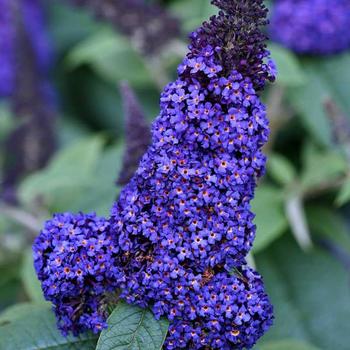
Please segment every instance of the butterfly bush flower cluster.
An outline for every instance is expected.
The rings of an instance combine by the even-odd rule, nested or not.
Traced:
[[[257,181],[264,173],[266,160],[261,149],[268,139],[269,131],[266,109],[258,96],[268,80],[273,81],[275,70],[265,46],[265,37],[260,28],[265,24],[267,12],[262,0],[213,0],[221,11],[192,34],[188,54],[178,68],[178,78],[167,86],[161,95],[160,114],[152,125],[152,142],[142,159],[134,176],[121,193],[119,200],[113,205],[107,231],[118,248],[108,259],[116,270],[111,277],[118,288],[119,297],[134,305],[151,308],[156,318],[165,317],[171,321],[164,349],[236,349],[251,348],[272,324],[273,311],[259,274],[246,266],[246,256],[251,250],[255,235],[254,215],[250,207]],[[36,245],[33,250],[50,260],[56,255]],[[40,276],[47,263],[35,266]],[[62,301],[58,299],[53,301],[57,310],[61,309]],[[77,331],[89,327],[84,324],[75,324]],[[59,228],[51,235],[51,239],[62,234]],[[86,308],[84,314],[90,316],[95,308]],[[64,241],[70,246],[71,237],[64,235]],[[64,324],[71,329],[70,319]],[[43,286],[48,278],[42,275]],[[46,235],[43,231],[37,241]],[[101,279],[106,280],[102,272]]]
[[[271,307],[261,287],[260,278],[254,274],[241,280],[239,293],[230,290],[232,300],[242,299],[242,321],[236,325],[238,310],[224,316],[220,313],[227,305],[219,297],[212,305],[196,303],[197,297],[208,301],[202,293],[206,290],[214,290],[214,296],[220,292],[219,283],[212,282],[226,274],[226,282],[234,284],[240,277],[228,276],[231,270],[245,265],[245,257],[251,248],[255,235],[254,216],[250,208],[250,201],[253,197],[257,179],[264,173],[265,157],[260,150],[267,140],[269,132],[265,106],[261,103],[258,93],[268,79],[273,80],[273,66],[268,60],[268,53],[264,45],[265,37],[258,29],[264,21],[266,10],[261,1],[214,1],[223,10],[191,35],[190,51],[178,69],[178,79],[167,86],[161,96],[161,113],[152,126],[152,144],[143,158],[135,175],[112,210],[111,224],[123,253],[121,260],[126,276],[126,283],[122,285],[121,296],[129,302],[143,307],[151,306],[157,317],[165,316],[173,322],[171,329],[182,335],[167,340],[165,348],[204,349],[208,347],[220,349],[234,346],[238,348],[251,347],[272,322]],[[258,309],[249,307],[247,295],[253,292]],[[180,329],[188,324],[196,325],[187,335]],[[216,328],[210,325],[211,320],[218,320]]]
[[[337,53],[346,50],[350,48],[350,34],[349,30],[350,22],[350,2],[346,0],[328,1],[330,0],[277,0],[274,5],[270,28],[270,35],[273,40],[282,44],[298,53],[305,54],[313,54],[317,55]]]
[[[0,17],[6,16],[7,21],[1,20],[1,33],[5,32],[0,37],[0,85],[6,84],[7,88],[5,90],[0,87],[0,94],[8,99],[14,117],[18,120],[16,128],[8,134],[4,144],[6,150],[3,173],[2,199],[12,203],[16,203],[16,187],[18,182],[27,174],[39,169],[45,165],[55,150],[55,121],[56,117],[53,88],[49,82],[50,69],[53,62],[53,55],[48,33],[46,28],[45,15],[41,2],[37,0],[10,1],[0,0],[1,13]]]
[[[55,311],[60,329],[66,334],[71,331],[75,334],[88,329],[97,333],[106,327],[107,307],[111,299],[108,292],[114,292],[124,277],[116,262],[116,258],[119,248],[110,232],[110,225],[108,221],[93,214],[79,214],[75,215],[67,213],[55,215],[53,219],[47,222],[43,230],[34,243],[34,264],[46,299],[58,306]]]

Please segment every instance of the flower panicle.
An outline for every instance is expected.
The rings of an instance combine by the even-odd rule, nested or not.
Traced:
[[[126,185],[131,179],[137,169],[142,156],[146,151],[150,143],[151,136],[150,133],[150,128],[145,115],[139,102],[131,87],[126,82],[120,83],[120,89],[124,107],[124,113],[126,141],[126,147],[124,151],[122,168],[118,177],[117,184],[121,186]]]
[[[8,31],[11,35],[0,35],[0,59],[3,68],[0,70],[0,86],[7,80],[7,97],[10,103],[14,118],[19,119],[16,128],[7,135],[4,145],[6,150],[5,155],[2,197],[6,202],[17,203],[16,193],[18,183],[24,176],[45,166],[56,148],[56,137],[55,132],[56,110],[54,99],[54,90],[49,81],[50,70],[53,60],[52,47],[49,39],[45,21],[45,13],[40,1],[34,1],[8,1],[5,8],[1,12],[0,17],[7,14],[11,21],[7,23],[3,21],[0,31]],[[7,41],[7,51],[3,46],[2,41]],[[7,63],[3,61],[7,57],[12,59]],[[10,77],[8,81],[5,76]]]
[[[200,350],[210,347],[214,349],[250,348],[272,323],[272,309],[267,297],[260,294],[258,303],[266,300],[264,311],[257,313],[251,309],[242,322],[242,328],[220,332],[224,327],[224,320],[217,325],[209,323],[211,306],[205,304],[201,310],[192,305],[196,298],[203,298],[202,291],[216,279],[222,279],[234,268],[240,269],[247,264],[245,258],[252,247],[255,235],[254,215],[251,210],[250,203],[254,196],[257,179],[264,174],[266,158],[262,152],[263,145],[267,142],[269,131],[266,108],[261,102],[258,92],[267,81],[260,72],[270,74],[271,70],[262,60],[269,56],[258,24],[264,22],[265,18],[261,19],[262,13],[239,19],[235,11],[227,11],[223,10],[191,35],[192,40],[188,53],[178,68],[178,78],[166,86],[160,97],[160,113],[152,126],[152,143],[143,157],[134,177],[124,189],[111,211],[111,229],[117,237],[122,254],[125,258],[121,261],[125,275],[125,282],[122,287],[121,297],[129,303],[151,308],[157,317],[166,316],[175,326],[175,335],[164,347],[168,350],[181,348]],[[240,32],[240,42],[229,31],[233,23],[239,28],[235,21],[254,20],[258,23],[252,23]],[[234,313],[225,315],[227,322],[232,324],[239,312],[235,309]],[[243,58],[238,55],[247,55],[246,66],[242,65]],[[184,327],[192,331],[176,333]],[[233,56],[229,61],[223,59],[224,55]],[[238,8],[249,13],[249,7]],[[242,283],[241,287],[244,291],[248,286]],[[240,44],[243,48],[235,53]],[[246,28],[259,28],[250,31]],[[218,319],[226,320],[217,314]]]
[[[170,321],[170,330],[164,346],[165,350],[184,348],[190,350],[221,349],[250,349],[272,324],[273,310],[259,275],[246,266],[246,257],[253,245],[256,229],[250,203],[253,198],[258,179],[264,174],[266,158],[262,151],[269,134],[269,125],[264,104],[260,100],[259,92],[272,72],[270,66],[263,61],[269,57],[260,26],[267,20],[262,1],[214,1],[222,10],[191,35],[191,44],[187,55],[179,66],[177,79],[166,86],[160,97],[160,113],[152,125],[152,142],[143,156],[135,174],[123,190],[112,208],[107,231],[119,251],[113,264],[121,274],[116,283],[120,289],[120,297],[131,304],[151,308],[156,318],[165,317]]]
[[[110,225],[107,219],[97,216],[93,213],[89,214],[78,213],[80,214],[65,213],[56,215],[46,222],[44,228],[36,239],[33,246],[34,266],[42,286],[44,297],[53,304],[59,327],[65,335],[71,332],[76,335],[87,330],[97,333],[107,326],[106,321],[108,313],[108,296],[110,292],[116,294],[123,277],[123,272],[118,268],[117,257],[119,252],[117,243],[110,233]]]

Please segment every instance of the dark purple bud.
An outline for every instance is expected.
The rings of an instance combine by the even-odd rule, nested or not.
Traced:
[[[129,85],[125,82],[120,84],[120,89],[123,101],[124,108],[125,132],[126,144],[123,159],[123,166],[116,184],[121,186],[125,185],[130,181],[136,170],[142,157],[150,143],[151,138],[150,131],[150,127],[139,103],[134,93]]]
[[[191,36],[192,43],[190,47],[192,52],[190,55],[200,51],[208,45],[220,49],[217,53],[217,59],[223,67],[227,75],[233,70],[236,70],[244,76],[251,79],[256,90],[262,89],[267,80],[273,81],[275,77],[270,62],[270,54],[266,47],[266,37],[261,28],[268,23],[267,18],[267,9],[264,4],[264,0],[233,0],[229,1],[221,0],[212,0],[212,3],[220,8],[219,14],[213,17],[195,32]]]

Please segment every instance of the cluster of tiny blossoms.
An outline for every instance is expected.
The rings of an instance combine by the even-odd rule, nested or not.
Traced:
[[[143,158],[135,176],[130,185],[126,188],[112,214],[115,219],[115,229],[119,234],[119,242],[123,250],[128,251],[130,238],[145,238],[152,244],[161,243],[157,253],[164,257],[164,252],[177,259],[185,266],[199,268],[203,270],[220,265],[230,268],[242,265],[246,255],[251,248],[255,234],[255,227],[252,222],[254,216],[250,210],[250,201],[253,197],[256,179],[264,173],[265,156],[261,153],[261,147],[268,139],[268,125],[265,109],[257,95],[249,79],[234,70],[227,78],[218,76],[223,67],[214,63],[214,50],[208,46],[197,57],[186,59],[179,68],[180,76],[177,81],[168,85],[161,97],[161,114],[153,124],[153,142],[149,150]]]
[[[277,0],[274,6],[270,29],[271,38],[298,53],[307,54],[331,54],[346,50],[350,48],[350,34],[349,30],[350,20],[350,2],[346,0],[328,1],[330,0]]]
[[[254,215],[251,211],[250,202],[253,197],[257,179],[264,173],[265,157],[260,150],[268,138],[269,131],[265,107],[261,102],[257,91],[263,88],[267,79],[273,80],[273,65],[265,61],[268,55],[261,42],[266,38],[261,33],[259,37],[248,19],[255,18],[250,12],[255,10],[259,14],[266,13],[261,1],[232,1],[230,6],[224,1],[214,1],[223,11],[191,36],[190,51],[178,69],[178,79],[167,86],[161,96],[161,113],[152,126],[152,143],[142,160],[134,177],[121,194],[111,213],[111,230],[118,238],[122,266],[126,276],[126,282],[121,285],[121,296],[130,303],[152,308],[156,317],[166,316],[171,322],[171,332],[164,349],[205,349],[209,346],[214,349],[250,348],[272,323],[272,308],[263,290],[260,278],[256,273],[228,275],[235,268],[245,270],[245,257],[250,250],[255,236]],[[220,281],[232,285],[239,284],[239,296],[233,291],[228,296],[236,305],[231,313],[222,311],[227,305],[223,300],[217,301],[215,312],[207,305],[205,292],[213,291],[213,298],[220,293]],[[236,42],[226,42],[222,33],[228,32],[237,17],[242,18],[240,29],[242,33],[236,32],[242,47],[238,56],[231,53]],[[254,294],[254,300],[259,310],[248,305],[249,294]],[[248,33],[248,27],[254,35],[253,43]],[[242,316],[243,322],[236,324],[238,315]],[[198,298],[204,298],[204,304],[198,303]],[[245,311],[241,312],[236,308],[240,305]],[[214,320],[215,327],[208,324]],[[223,55],[228,59],[223,62]]]
[[[108,263],[110,274],[104,271],[98,273],[98,287],[102,286],[101,293],[95,291],[90,280],[95,281],[88,270],[86,280],[78,287],[73,283],[68,299],[61,299],[61,291],[51,298],[46,285],[66,283],[54,276],[52,282],[46,269],[54,265],[56,254],[51,248],[56,237],[70,247],[74,236],[62,233],[62,223],[49,221],[50,237],[44,230],[39,237],[33,251],[40,253],[36,265],[47,298],[53,300],[57,311],[76,298],[79,293],[85,296],[82,300],[87,300],[93,294],[94,306],[71,307],[72,312],[81,315],[81,324],[70,314],[65,318],[61,317],[61,329],[78,332],[87,328],[95,330],[84,319],[105,306],[101,299],[105,292],[118,288],[118,295],[129,303],[152,309],[156,318],[165,317],[170,320],[170,329],[164,345],[164,350],[183,349],[194,350],[251,348],[272,324],[273,313],[260,276],[246,265],[245,257],[252,247],[255,234],[254,217],[250,206],[257,180],[265,171],[265,157],[261,150],[267,140],[269,132],[265,106],[261,103],[258,93],[268,80],[274,80],[274,70],[264,43],[265,39],[259,27],[266,22],[266,11],[262,0],[213,0],[221,11],[192,35],[189,52],[179,67],[177,80],[167,86],[161,96],[161,112],[152,127],[152,141],[135,174],[112,208],[109,222],[99,220],[92,237],[108,237],[107,246],[112,246],[112,255],[101,245],[92,257],[101,256]],[[85,218],[78,220],[68,213],[66,223],[80,222],[76,227],[86,227]],[[84,247],[78,250],[79,257],[87,255],[89,250]],[[63,261],[72,261],[74,254],[68,252]],[[58,276],[64,276],[64,268],[59,267]]]
[[[70,331],[77,334],[85,330],[91,330],[97,333],[106,326],[107,308],[115,297],[115,291],[123,277],[123,275],[115,262],[115,257],[118,252],[118,246],[109,232],[109,223],[106,219],[97,217],[93,214],[79,214],[75,215],[67,213],[55,215],[53,219],[47,221],[45,227],[35,241],[33,246],[34,254],[34,264],[46,299],[52,302],[58,321],[58,326],[65,335]]]
[[[269,316],[272,312],[272,307],[265,293],[261,278],[257,273],[248,268],[243,268],[236,271],[236,277],[224,272],[216,275],[202,287],[193,289],[187,289],[187,294],[183,293],[184,297],[178,301],[168,300],[174,310],[179,310],[178,304],[182,305],[179,316],[174,318],[169,330],[169,334],[164,348],[173,350],[181,348],[188,349],[217,349],[226,350],[246,348],[251,348],[255,343],[257,338],[263,335],[272,323]]]

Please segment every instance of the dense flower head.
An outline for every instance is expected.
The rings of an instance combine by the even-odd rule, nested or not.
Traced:
[[[144,54],[152,56],[157,53],[172,40],[180,34],[180,22],[163,8],[155,3],[147,3],[143,0],[118,0],[114,1],[108,0],[69,0],[74,4],[91,10],[96,17],[113,25],[119,31],[130,38],[134,46]]]
[[[350,34],[349,30],[350,22],[350,2],[346,0],[328,1],[330,0],[277,0],[274,5],[271,21],[270,32],[271,38],[298,53],[305,54],[330,54],[346,50],[350,48]]]
[[[119,284],[123,279],[123,275],[116,262],[116,256],[119,250],[118,246],[109,232],[109,223],[106,219],[98,217],[94,214],[76,214],[67,213],[63,214],[56,214],[51,220],[47,221],[44,228],[36,239],[33,246],[34,258],[34,264],[38,277],[41,282],[45,298],[53,303],[59,327],[65,335],[71,330],[75,335],[85,330],[99,331],[106,326],[107,308],[116,298]]]
[[[160,114],[152,125],[152,143],[142,159],[134,177],[124,189],[111,211],[111,231],[117,238],[120,249],[120,262],[126,279],[121,288],[121,297],[132,303],[144,307],[151,306],[156,316],[165,315],[171,322],[171,327],[182,327],[181,319],[187,319],[186,326],[200,329],[202,335],[207,333],[207,326],[185,317],[190,311],[187,305],[196,299],[196,294],[208,289],[217,289],[221,282],[229,281],[228,273],[234,268],[239,268],[245,264],[245,257],[252,247],[255,235],[254,216],[250,206],[257,180],[265,172],[265,158],[261,149],[268,139],[269,131],[265,107],[261,102],[257,91],[263,87],[267,79],[272,79],[273,65],[264,63],[268,56],[263,41],[264,36],[257,29],[265,21],[266,11],[261,1],[233,2],[225,7],[224,2],[215,2],[224,10],[192,35],[190,51],[178,68],[178,78],[164,89],[160,101]],[[223,334],[219,329],[201,343],[184,340],[184,346],[175,342],[174,348],[204,349],[209,347],[226,348],[236,341],[236,348],[251,347],[270,325],[271,308],[269,302],[266,314],[247,319],[247,330],[242,329],[241,336],[236,339],[228,340],[232,325],[222,326]],[[231,35],[223,36],[237,20],[240,24],[235,27],[242,41],[236,42]],[[171,340],[183,338],[169,336],[166,347],[172,349]],[[221,324],[230,321],[218,313]],[[247,67],[242,62],[245,55],[250,59]],[[250,28],[252,36],[249,40],[248,32]],[[244,21],[251,21],[257,19],[249,25]],[[243,50],[236,49],[241,43]],[[213,343],[221,338],[222,343]],[[246,28],[239,32],[244,23]]]
[[[235,270],[233,275],[227,272],[219,272],[209,269],[202,274],[195,275],[194,269],[186,269],[177,262],[166,256],[156,260],[141,272],[141,278],[134,274],[128,282],[127,287],[123,286],[121,296],[129,303],[145,307],[150,306],[156,318],[165,317],[171,321],[167,339],[164,348],[168,350],[183,348],[188,349],[232,349],[233,344],[235,349],[251,348],[272,324],[273,316],[272,307],[265,292],[261,277],[248,267],[241,267]]]
[[[261,148],[268,138],[268,125],[265,108],[258,97],[249,78],[245,78],[235,70],[227,77],[219,77],[222,67],[213,61],[213,49],[208,46],[200,56],[190,59],[186,58],[179,68],[180,77],[177,81],[168,85],[161,97],[161,113],[152,126],[153,142],[142,160],[135,176],[131,182],[124,190],[112,213],[113,228],[118,235],[122,250],[126,252],[136,244],[147,242],[151,245],[158,244],[156,253],[162,256],[165,252],[174,258],[179,259],[186,266],[195,267],[202,270],[219,265],[225,265],[229,268],[243,264],[244,258],[252,246],[255,234],[255,227],[252,221],[254,216],[250,209],[250,201],[253,197],[257,178],[264,173],[265,156],[261,153]]]
[[[62,331],[79,332],[87,328],[97,331],[105,326],[104,295],[118,288],[119,297],[132,304],[151,308],[156,318],[165,317],[170,321],[170,329],[164,346],[165,350],[186,349],[194,350],[251,348],[270,326],[273,318],[272,307],[265,293],[261,277],[246,265],[246,256],[252,247],[255,234],[254,216],[250,207],[257,181],[264,173],[266,160],[261,149],[267,141],[269,132],[266,110],[258,94],[268,80],[272,80],[275,72],[264,43],[265,37],[260,31],[260,26],[266,23],[266,10],[261,0],[213,0],[221,11],[192,35],[188,54],[179,66],[177,79],[165,87],[160,99],[160,113],[152,126],[152,142],[142,159],[135,174],[114,203],[109,221],[91,216],[66,214],[60,215],[49,221],[34,245],[35,266],[47,299],[53,301]],[[85,280],[81,282],[76,275],[77,257]],[[103,259],[103,269],[98,257]],[[91,243],[94,248],[89,256]],[[77,297],[81,301],[76,308]],[[95,254],[97,243],[99,254]]]
[[[201,287],[196,289],[190,288],[173,300],[166,299],[166,303],[170,304],[171,312],[173,321],[170,326],[164,349],[168,350],[183,349],[194,350],[217,349],[223,350],[238,349],[250,349],[272,324],[273,314],[273,309],[267,296],[260,276],[249,268],[244,267],[236,271],[235,275],[224,273],[217,274],[209,281],[204,283]],[[156,305],[161,305],[165,302],[160,300]]]

